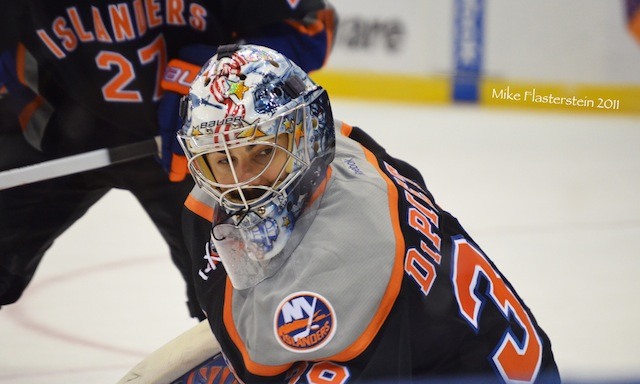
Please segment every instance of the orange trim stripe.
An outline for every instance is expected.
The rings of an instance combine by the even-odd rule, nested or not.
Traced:
[[[27,85],[26,81],[25,70],[25,62],[26,50],[25,46],[21,43],[19,43],[16,50],[16,67],[17,77],[20,83],[26,86]]]
[[[19,123],[23,131],[25,131],[29,122],[34,114],[44,103],[44,99],[38,95],[21,110],[18,117]]]
[[[315,35],[320,32],[324,29],[324,24],[319,20],[312,22],[314,23],[306,24],[293,20],[285,20],[285,23],[289,24],[292,27],[298,32],[305,35],[311,36]]]
[[[263,365],[252,361],[244,344],[235,326],[233,319],[232,309],[233,287],[228,277],[227,279],[225,293],[225,300],[223,312],[223,321],[231,339],[242,355],[246,368],[254,374],[265,376],[274,376],[282,373],[289,369],[293,364],[293,362],[288,364],[269,366]]]
[[[352,126],[345,123],[342,123],[341,132],[341,134],[347,137],[349,137],[351,134],[353,128],[352,127]]]
[[[342,352],[327,359],[329,360],[340,361],[348,361],[360,355],[370,344],[378,333],[382,325],[388,316],[400,291],[403,275],[404,256],[405,244],[401,229],[399,220],[398,201],[398,193],[395,185],[391,180],[378,165],[378,160],[373,153],[363,146],[361,147],[367,159],[377,170],[386,183],[388,188],[389,202],[389,211],[391,216],[394,234],[396,240],[395,255],[395,259],[388,285],[379,307],[372,320],[361,336],[350,346]],[[351,133],[352,127],[343,123],[341,133]]]
[[[197,215],[211,222],[213,221],[214,209],[208,205],[197,199],[192,195],[190,194],[185,201],[184,205],[191,211]]]
[[[332,9],[328,9],[326,10],[322,10],[317,12],[318,19],[323,23],[326,30],[327,38],[327,52],[331,52],[334,42],[334,33],[336,30],[336,26],[335,11]],[[330,55],[326,54],[325,63]]]
[[[170,181],[174,182],[178,182],[182,181],[186,178],[189,173],[188,168],[188,162],[186,156],[173,153],[171,163],[171,168],[169,173],[169,177]]]
[[[639,42],[640,42],[640,7],[639,9],[635,11],[631,18],[629,20],[628,27],[633,37]]]

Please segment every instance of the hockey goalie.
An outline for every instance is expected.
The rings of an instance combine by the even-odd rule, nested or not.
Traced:
[[[193,279],[206,321],[170,343],[129,372],[122,382],[239,383],[314,383],[415,382],[430,380],[453,382],[560,383],[549,338],[511,284],[454,217],[438,205],[418,169],[390,155],[363,130],[334,118],[327,92],[289,59],[274,50],[254,45],[221,46],[192,83],[188,96],[183,99],[184,125],[178,134],[196,185],[185,204],[184,227],[194,263]],[[397,124],[415,124],[398,116]]]

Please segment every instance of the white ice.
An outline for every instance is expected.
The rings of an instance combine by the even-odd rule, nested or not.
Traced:
[[[336,117],[365,129],[393,154],[419,167],[438,203],[456,216],[517,289],[551,339],[562,377],[569,381],[640,380],[640,213],[640,117],[611,113],[547,113],[489,109],[470,106],[410,106],[397,104],[357,102],[337,99],[332,103]],[[28,384],[55,383],[114,383],[146,355],[196,323],[187,316],[182,281],[170,260],[167,247],[141,208],[128,192],[113,190],[57,241],[43,260],[31,285],[18,303],[0,309],[0,382]]]

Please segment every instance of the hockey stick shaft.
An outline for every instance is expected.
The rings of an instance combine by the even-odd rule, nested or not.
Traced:
[[[208,322],[205,320],[180,335],[146,357],[126,374],[117,384],[170,384],[209,358],[220,352],[220,346],[210,328]]]
[[[112,148],[106,148],[47,161],[40,163],[16,168],[0,172],[0,190],[77,173],[100,168],[113,164],[129,161],[149,156],[158,153],[160,144],[160,137],[139,142]]]

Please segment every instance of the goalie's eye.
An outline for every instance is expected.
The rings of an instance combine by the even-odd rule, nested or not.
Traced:
[[[256,148],[252,150],[253,159],[257,162],[263,164],[267,164],[273,156],[275,149],[273,146],[269,146],[263,145],[259,147],[261,148]]]
[[[228,165],[232,163],[238,165],[239,161],[254,162],[260,164],[267,164],[273,156],[275,149],[272,145],[254,145],[244,147],[238,151],[246,150],[246,154],[239,153],[235,151],[228,156],[223,152],[219,152],[213,153],[208,156],[208,161],[210,165]]]
[[[273,186],[277,180],[284,176],[283,171],[290,154],[285,149],[288,143],[288,135],[283,134],[278,137],[277,144],[272,141],[240,146],[224,151],[210,153],[205,156],[215,182],[227,186],[250,183],[252,185]]]

